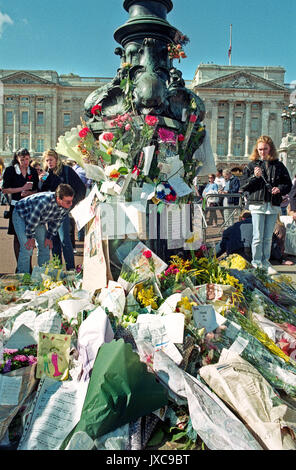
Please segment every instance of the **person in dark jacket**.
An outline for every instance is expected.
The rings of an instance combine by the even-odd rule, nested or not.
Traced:
[[[245,258],[250,263],[252,258],[251,252],[252,240],[253,229],[252,224],[252,217],[250,212],[246,210],[242,212],[240,216],[240,220],[229,227],[225,230],[223,232],[221,241],[216,244],[216,256],[219,257],[225,253],[228,255],[236,253],[240,255]]]
[[[291,179],[287,170],[283,163],[278,160],[278,155],[274,144],[272,140],[269,136],[261,136],[258,139],[250,157],[250,163],[244,168],[241,186],[241,190],[248,193],[249,210],[252,214],[253,233],[252,248],[252,266],[257,267],[266,268],[269,275],[276,274],[277,271],[270,265],[269,261],[271,249],[272,237],[277,219],[277,215],[281,212],[280,205],[282,201],[282,196],[289,193],[291,189]]]
[[[13,244],[15,257],[17,262],[19,257],[20,247],[19,241],[14,228],[12,220],[12,215],[16,202],[25,197],[36,193],[38,186],[38,174],[35,168],[30,165],[30,152],[25,148],[20,148],[15,152],[10,166],[6,167],[3,176],[3,186],[2,190],[3,194],[9,195],[11,196],[9,216],[8,234],[14,236]]]
[[[296,183],[294,183],[290,193],[289,196],[289,202],[290,206],[289,215],[291,215],[293,218],[295,222],[296,220]]]
[[[70,185],[73,189],[75,194],[72,208],[85,197],[86,191],[86,187],[73,169],[69,166],[63,164],[61,158],[52,148],[43,153],[43,166],[45,171],[39,175],[40,180],[43,180],[40,192],[49,191],[54,192],[58,186],[62,183]],[[64,219],[58,231],[58,233],[53,239],[53,243],[52,254],[58,256],[62,261],[62,251],[65,261],[67,270],[71,270],[75,268],[75,262],[73,248],[71,241],[70,230],[70,219],[68,214]]]

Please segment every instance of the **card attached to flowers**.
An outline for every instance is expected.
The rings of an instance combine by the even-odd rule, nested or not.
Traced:
[[[157,255],[150,250],[140,241],[133,250],[129,254],[124,260],[124,262],[127,266],[133,270],[137,270],[140,279],[146,279],[155,275],[159,274],[167,268],[167,264],[162,261]]]
[[[192,311],[193,309],[193,316],[194,322],[197,328],[202,329],[200,328],[205,328],[206,332],[208,333],[216,329],[226,321],[226,318],[221,315],[217,313],[212,305],[201,305],[197,306],[193,306]]]
[[[37,363],[36,378],[40,378],[44,375],[56,380],[64,380],[68,376],[71,339],[71,335],[56,334],[41,332],[39,332],[39,337],[37,359]]]

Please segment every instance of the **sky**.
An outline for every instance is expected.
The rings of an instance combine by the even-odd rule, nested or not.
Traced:
[[[0,69],[55,70],[58,74],[73,73],[86,77],[114,77],[121,59],[114,54],[114,49],[120,45],[113,38],[114,31],[128,20],[129,16],[123,6],[123,0],[0,0]],[[230,42],[230,24],[232,24],[232,65],[247,66],[282,66],[286,69],[285,83],[296,83],[296,45],[295,34],[296,0],[196,0],[173,0],[174,7],[167,17],[170,24],[188,36],[191,42],[184,48],[188,57],[175,65],[181,71],[185,80],[192,80],[199,63],[229,64],[228,53]]]

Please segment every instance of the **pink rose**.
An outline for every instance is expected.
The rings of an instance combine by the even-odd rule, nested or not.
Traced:
[[[23,355],[17,355],[13,357],[13,360],[16,361],[24,362],[28,360],[27,356]]]
[[[103,134],[102,138],[107,141],[112,141],[114,137],[113,133],[109,132],[107,132]]]
[[[148,115],[145,117],[145,121],[147,125],[152,126],[156,125],[158,123],[158,119],[154,116],[150,115]]]
[[[165,128],[160,128],[158,131],[158,135],[161,141],[164,142],[171,143],[175,143],[176,139],[174,132],[169,130]]]
[[[130,124],[126,124],[125,129],[125,131],[130,131],[131,127],[131,125]]]
[[[195,123],[197,119],[197,116],[195,114],[191,114],[189,118],[189,122],[191,123]]]
[[[84,129],[83,127],[79,133],[79,137],[83,138],[86,137],[89,132],[91,132],[89,128],[88,127],[84,127]]]

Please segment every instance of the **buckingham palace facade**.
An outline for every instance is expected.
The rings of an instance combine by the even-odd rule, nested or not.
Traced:
[[[0,155],[5,161],[9,162],[14,151],[21,147],[29,148],[32,158],[41,155],[43,151],[49,148],[55,148],[58,137],[79,124],[83,113],[84,101],[91,92],[111,80],[110,78],[90,77],[81,77],[74,74],[58,75],[56,71],[38,70],[0,70],[0,151]]]
[[[283,133],[281,115],[283,107],[289,103],[290,91],[284,83],[285,70],[281,67],[261,67],[221,66],[213,64],[199,64],[192,82],[186,81],[186,85],[203,99],[206,109],[205,125],[208,131],[216,163],[224,167],[244,164],[248,161],[248,157],[257,138],[262,134],[270,135],[279,148]],[[32,157],[40,156],[45,149],[55,147],[59,136],[79,124],[85,99],[94,90],[113,79],[105,77],[83,77],[74,74],[60,75],[55,71],[49,70],[0,70],[0,156],[9,161],[13,152],[20,147],[28,148]]]
[[[205,125],[208,130],[216,164],[223,168],[236,166],[240,167],[246,163],[259,135],[270,135],[278,149],[283,135],[283,126],[281,116],[283,108],[288,105],[291,91],[284,82],[285,69],[281,67],[254,67],[232,66],[221,66],[213,64],[200,64],[196,71],[191,88],[203,99],[206,109]]]

